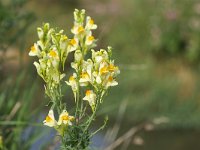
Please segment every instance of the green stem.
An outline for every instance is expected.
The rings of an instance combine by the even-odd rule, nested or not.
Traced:
[[[77,118],[76,124],[78,125],[79,123],[79,108],[80,94],[80,90],[78,85],[78,88],[76,98],[76,105],[75,118]]]
[[[97,97],[97,101],[94,111],[92,115],[89,119],[86,124],[87,124],[85,128],[84,132],[86,132],[94,119],[98,108],[99,104],[101,100],[101,96],[100,92],[98,92]]]
[[[106,125],[106,124],[108,120],[106,117],[106,121],[105,119],[104,123],[100,128],[95,131],[96,132],[91,133],[90,138],[94,135],[101,130],[103,130]]]

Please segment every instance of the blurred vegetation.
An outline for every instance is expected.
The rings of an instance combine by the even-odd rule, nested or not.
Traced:
[[[33,111],[32,108],[35,93],[37,92],[36,87],[38,86],[34,83],[33,85],[33,77],[29,75],[30,71],[23,66],[21,61],[23,53],[25,49],[24,44],[26,41],[24,37],[28,28],[35,18],[34,14],[24,9],[24,7],[27,1],[25,0],[1,0],[0,3],[0,92],[0,150],[17,150],[21,149],[25,150],[29,150],[32,146],[40,137],[44,135],[45,130],[41,130],[36,122],[40,118],[35,118],[38,114],[39,107]],[[38,130],[34,130],[34,126],[38,126]],[[33,129],[30,132],[29,128]],[[14,56],[17,54],[20,56]]]
[[[200,43],[199,45],[200,37],[200,3],[194,0],[189,1],[185,0],[181,2],[171,0],[167,1],[161,0],[163,1],[157,1],[156,4],[158,8],[153,11],[153,14],[150,19],[151,21],[151,37],[152,49],[155,55],[170,56],[175,56],[180,55],[188,61],[194,63],[199,63],[200,57]]]
[[[35,17],[33,13],[29,11],[24,9],[24,5],[26,4],[27,0],[0,0],[0,77],[2,81],[6,75],[5,73],[7,69],[6,67],[5,69],[6,64],[16,58],[17,57],[12,55],[16,53],[15,51],[16,49],[18,54],[19,52],[20,57],[17,58],[20,64],[21,67],[22,65],[22,56],[23,52],[25,49],[24,45],[25,39],[24,37],[27,30],[30,25],[35,19]],[[15,47],[16,48],[11,48],[11,47]],[[7,51],[10,50],[10,53]]]
[[[0,3],[0,46],[0,51],[5,50],[10,46],[15,43],[19,42],[23,37],[23,35],[26,31],[28,27],[33,21],[34,17],[33,13],[30,12],[23,9],[24,6],[27,0],[1,0]]]
[[[1,84],[0,89],[1,93],[0,94],[0,135],[2,139],[3,150],[17,150],[21,149],[25,150],[29,150],[36,141],[42,136],[44,136],[44,131],[45,130],[38,127],[42,124],[37,124],[37,120],[40,118],[36,118],[38,111],[40,107],[39,107],[33,111],[32,110],[32,106],[34,102],[33,99],[34,95],[36,91],[36,84],[31,85],[31,87],[29,82],[24,83],[24,80],[29,81],[30,81],[30,78],[26,76],[27,72],[23,71],[22,73],[19,73],[17,77],[10,76]],[[33,126],[37,126],[37,130],[34,130]],[[32,128],[31,132],[28,128]]]
[[[198,27],[194,28],[192,23],[196,17],[196,27],[199,23],[199,3],[194,0],[173,1],[161,0],[150,0],[146,1],[144,0],[128,1],[119,2],[122,10],[115,14],[118,17],[113,17],[110,21],[114,22],[105,36],[103,37],[105,42],[109,41],[114,48],[114,56],[119,58],[115,61],[121,64],[120,86],[112,91],[112,92],[105,102],[105,107],[104,112],[110,112],[110,115],[114,117],[122,100],[127,99],[129,102],[124,120],[129,122],[129,124],[134,124],[148,120],[164,116],[170,119],[169,123],[162,126],[165,128],[199,128],[200,124],[200,115],[199,94],[200,89],[199,84],[200,80],[199,75],[199,56],[200,50],[199,41],[200,35]]]

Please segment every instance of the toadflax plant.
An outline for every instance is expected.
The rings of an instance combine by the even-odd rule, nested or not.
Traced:
[[[65,35],[63,30],[58,31],[53,28],[47,23],[41,28],[37,29],[39,39],[31,48],[29,55],[38,57],[38,61],[34,62],[38,75],[45,81],[45,94],[49,97],[50,101],[48,105],[50,109],[48,114],[43,122],[47,126],[54,128],[60,136],[61,140],[61,149],[66,150],[80,150],[87,149],[89,145],[91,137],[105,126],[107,118],[101,127],[94,132],[90,132],[89,129],[96,116],[97,111],[100,106],[107,91],[110,87],[118,85],[118,83],[115,79],[120,72],[118,67],[114,65],[114,60],[111,59],[112,51],[111,47],[108,47],[107,50],[103,49],[96,51],[93,49],[96,45],[96,40],[92,34],[92,30],[98,28],[91,17],[85,15],[85,10],[79,10],[75,9],[74,14],[74,25],[71,31],[73,33],[73,37],[69,38]],[[75,107],[74,111],[68,113],[67,102],[62,99],[62,87],[66,85],[70,86],[74,95]],[[65,62],[70,52],[74,53],[74,59],[70,66],[74,69],[74,73],[65,82]],[[56,114],[57,118],[53,115]]]

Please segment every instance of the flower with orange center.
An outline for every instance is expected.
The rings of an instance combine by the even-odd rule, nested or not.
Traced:
[[[75,39],[71,39],[69,43],[71,43],[69,44],[73,46],[76,45],[76,43],[77,43]]]
[[[74,75],[70,76],[69,81],[66,81],[67,84],[71,86],[73,92],[76,92],[78,90],[78,86],[76,80],[76,74],[72,74]]]
[[[74,39],[70,39],[69,42],[68,51],[71,52],[77,49],[78,45],[78,39],[76,38],[72,38]]]
[[[29,56],[38,56],[40,51],[38,48],[37,44],[34,44],[31,48],[30,53],[29,51]]]
[[[113,81],[113,77],[111,76],[109,76],[108,81],[111,82]]]
[[[85,41],[86,45],[91,45],[95,39],[94,36],[90,35],[86,37],[86,43]]]
[[[43,120],[44,125],[51,127],[57,126],[57,121],[55,119],[53,110],[50,110],[44,121]]]
[[[112,64],[110,64],[108,68],[108,69],[110,72],[114,72],[115,75],[119,74],[120,72],[119,68],[116,66]]]
[[[91,81],[90,78],[89,74],[86,72],[82,72],[81,77],[79,81],[80,82],[80,86],[86,86],[89,84],[87,83]]]
[[[73,116],[69,116],[68,112],[66,110],[62,110],[64,111],[60,114],[58,122],[58,125],[64,124],[65,125],[72,125],[72,122],[70,122],[74,120],[74,117]]]
[[[88,96],[93,92],[91,90],[87,90],[86,92],[86,96]]]
[[[58,56],[57,52],[55,50],[51,50],[49,53],[49,56],[53,58],[57,58]]]
[[[87,90],[85,94],[85,97],[82,99],[88,101],[90,106],[91,106],[92,110],[94,111],[95,104],[96,100],[96,94],[92,91],[94,90]]]
[[[111,76],[109,76],[107,80],[107,83],[105,84],[105,88],[107,88],[111,86],[115,86],[118,85],[118,82],[114,80],[115,79]]]
[[[88,39],[89,41],[93,41],[94,40],[94,36],[89,36]]]
[[[85,30],[83,26],[79,25],[74,25],[74,26],[71,30],[72,33],[76,35],[78,34],[82,34]]]
[[[87,16],[86,21],[86,29],[91,30],[98,28],[97,27],[97,25],[95,24],[93,19],[89,16]]]
[[[110,64],[109,67],[109,71],[113,72],[117,67],[116,67],[112,64]]]
[[[87,72],[83,72],[81,75],[81,78],[85,79],[89,78],[89,76]]]

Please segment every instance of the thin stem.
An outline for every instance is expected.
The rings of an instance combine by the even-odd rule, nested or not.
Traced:
[[[84,131],[85,133],[87,131],[92,122],[95,117],[99,104],[101,100],[101,96],[99,91],[97,95],[97,100],[96,105],[94,111],[92,115],[89,119],[87,123],[86,127]]]
[[[78,120],[76,122],[77,126],[79,124],[79,106],[80,94],[79,95],[80,91],[79,86],[78,87],[76,98],[76,107],[75,118],[77,118]]]
[[[106,125],[106,124],[108,120],[108,119],[107,117],[104,121],[104,123],[100,128],[95,131],[96,132],[91,133],[90,138],[94,135],[101,130],[103,130]]]
[[[84,108],[80,117],[80,118],[84,117],[88,104],[87,102]]]
[[[59,107],[60,107],[60,112],[62,111],[63,108],[62,108],[62,90],[61,90],[61,84],[59,84],[59,89],[58,90],[59,92],[58,92],[58,100],[60,104],[59,104]],[[60,77],[59,77],[60,78]],[[59,80],[60,80],[60,79]]]

